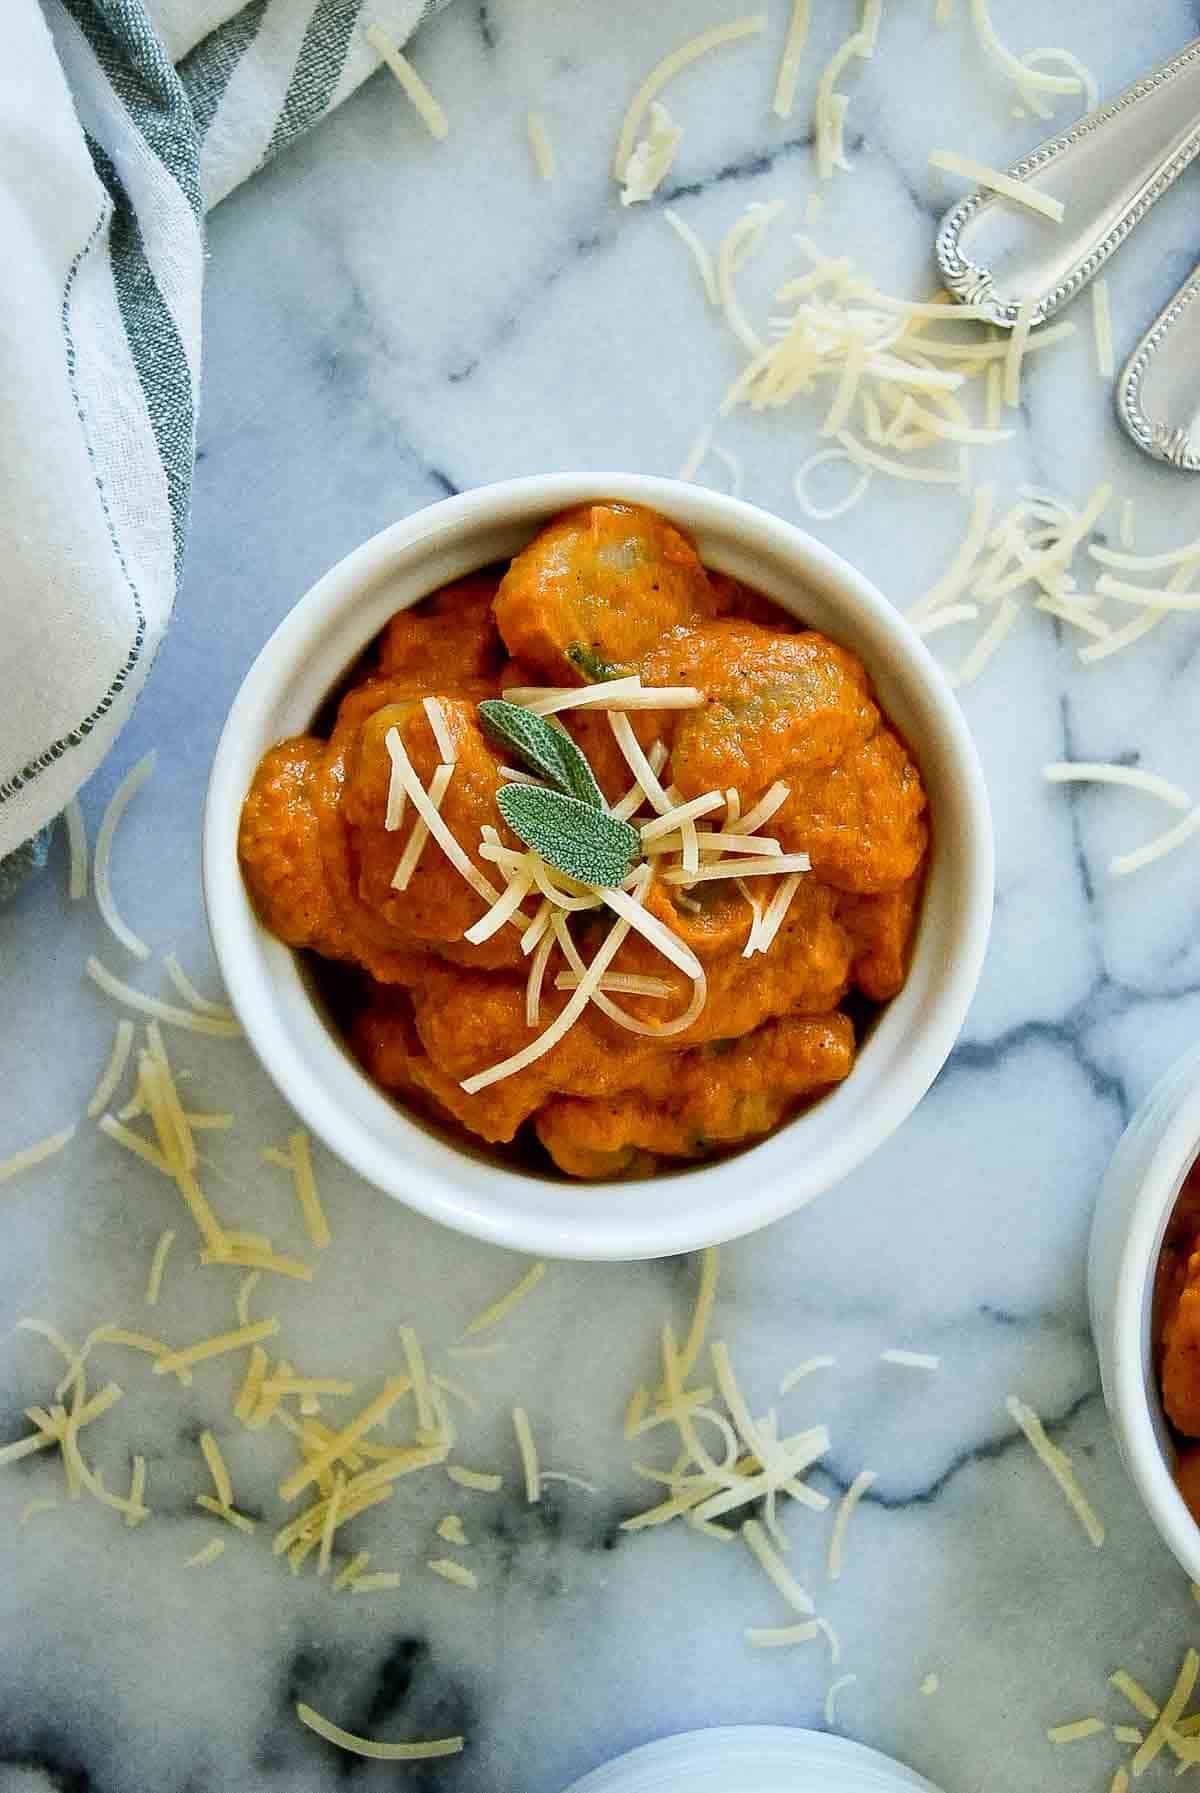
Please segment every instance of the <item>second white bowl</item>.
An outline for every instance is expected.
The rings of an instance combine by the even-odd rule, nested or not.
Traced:
[[[1088,1261],[1089,1309],[1105,1401],[1124,1463],[1159,1533],[1192,1579],[1200,1582],[1200,1527],[1190,1513],[1173,1479],[1174,1448],[1163,1408],[1153,1360],[1152,1315],[1156,1269],[1166,1229],[1183,1182],[1200,1149],[1200,1047],[1186,1055],[1166,1073],[1131,1120],[1113,1156],[1095,1207]]]

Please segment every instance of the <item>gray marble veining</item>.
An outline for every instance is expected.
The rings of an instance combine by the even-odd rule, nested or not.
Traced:
[[[618,119],[638,78],[664,50],[726,14],[714,0],[673,9],[460,0],[413,47],[454,128],[432,144],[384,77],[213,216],[200,459],[187,581],[178,615],[130,731],[83,798],[92,827],[118,776],[152,743],[161,762],[120,836],[124,906],[157,950],[173,946],[202,984],[212,974],[198,891],[198,818],[212,745],[246,664],[300,591],[339,555],[386,522],[449,492],[509,474],[573,466],[675,472],[740,364],[660,210],[666,199],[712,243],[751,200],[785,199],[789,211],[744,284],[761,301],[804,228],[903,293],[931,284],[933,225],[954,195],[925,159],[935,145],[1004,165],[1039,137],[959,19],[938,33],[925,0],[886,7],[878,54],[849,83],[852,175],[835,179],[811,227],[810,105],[817,70],[853,23],[849,2],[819,6],[792,121],[766,112],[786,8],[773,6],[767,35],[681,77],[668,99],[686,134],[676,170],[657,202],[623,212],[606,175]],[[1039,768],[1058,757],[1130,758],[1194,788],[1200,755],[1196,619],[1179,616],[1124,658],[1087,669],[1049,617],[1027,617],[964,704],[986,761],[999,841],[998,910],[988,967],[959,1050],[903,1133],[844,1185],[790,1220],[726,1250],[716,1318],[760,1412],[791,1365],[819,1350],[839,1359],[781,1403],[786,1423],[828,1422],[834,1446],[814,1482],[834,1496],[866,1465],[880,1476],[857,1515],[844,1577],[825,1585],[826,1519],[789,1512],[793,1564],[842,1638],[840,1725],[959,1793],[1106,1788],[1118,1756],[1105,1738],[1053,1750],[1045,1727],[1093,1711],[1125,1719],[1105,1679],[1118,1662],[1161,1691],[1200,1624],[1190,1592],[1127,1487],[1106,1423],[1084,1314],[1083,1259],[1092,1194],[1127,1114],[1200,1026],[1195,850],[1119,884],[1106,863],[1158,826],[1136,795],[1046,790]],[[494,1358],[455,1368],[486,1399],[487,1417],[464,1416],[464,1457],[505,1473],[500,1497],[416,1483],[356,1526],[374,1566],[403,1570],[403,1590],[354,1600],[286,1572],[258,1538],[236,1538],[209,1569],[184,1568],[214,1523],[195,1511],[201,1427],[218,1430],[245,1510],[274,1519],[284,1439],[252,1447],[227,1417],[232,1373],[215,1367],[181,1394],[126,1357],[103,1365],[128,1393],[96,1435],[96,1460],[115,1487],[143,1451],[154,1519],[134,1533],[89,1501],[15,1525],[24,1503],[58,1488],[46,1457],[0,1471],[0,1793],[326,1793],[343,1782],[467,1793],[551,1793],[623,1746],[709,1722],[819,1723],[831,1669],[823,1650],[753,1652],[742,1630],[782,1618],[747,1553],[676,1530],[630,1538],[618,1523],[647,1500],[619,1431],[629,1387],[652,1370],[658,1326],[686,1320],[695,1263],[553,1267]],[[0,1192],[0,1441],[17,1436],[58,1373],[44,1340],[7,1330],[21,1313],[44,1313],[74,1338],[110,1318],[188,1338],[230,1322],[232,1285],[189,1269],[186,1224],[168,1187],[85,1127],[63,1156]],[[439,1233],[318,1156],[335,1238],[315,1287],[271,1291],[305,1364],[372,1386],[395,1359],[395,1326],[412,1318],[437,1354],[522,1268],[505,1254]],[[86,1102],[111,1039],[112,1012],[80,977],[85,953],[108,948],[92,910],[68,906],[57,859],[0,918],[0,1154],[60,1126]],[[1115,427],[1084,319],[1077,340],[1031,366],[1014,438],[976,463],[1003,495],[1030,481],[1079,499],[1104,475],[1137,500],[1139,544],[1158,549],[1200,533],[1200,496],[1134,451]],[[285,1180],[256,1159],[290,1125],[286,1109],[244,1050],[188,1039],[175,1048],[206,1108],[236,1108],[243,1123],[210,1149],[240,1214],[297,1245]],[[1200,19],[1184,0],[1065,0],[1053,10],[1010,0],[1002,34],[1018,48],[1062,42],[1112,91],[1195,35]],[[961,497],[877,484],[863,506],[822,530],[903,606],[941,572],[964,528]],[[1132,343],[1196,258],[1188,176],[1109,269],[1118,352]],[[717,438],[743,459],[747,497],[793,516],[792,474],[815,444],[813,413],[731,418]],[[297,1726],[294,1698],[386,1737],[465,1729],[463,1757],[417,1770],[347,1762]],[[1010,1390],[1033,1402],[1075,1461],[1109,1533],[1094,1553],[1005,1414]],[[536,1511],[521,1501],[508,1407],[527,1406],[547,1464],[594,1482],[597,1494],[559,1483]],[[464,1517],[482,1587],[473,1598],[426,1572],[437,1520],[453,1506]],[[522,127],[530,104],[546,113],[562,171],[548,187],[532,179]],[[182,1230],[162,1308],[143,1309],[145,1267],[160,1229]],[[892,1345],[940,1353],[936,1378],[880,1365]]]

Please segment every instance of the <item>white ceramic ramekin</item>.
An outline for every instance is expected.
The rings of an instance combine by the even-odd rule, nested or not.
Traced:
[[[1155,1271],[1165,1232],[1183,1181],[1200,1149],[1200,1048],[1181,1058],[1162,1078],[1130,1122],[1113,1156],[1096,1204],[1091,1235],[1088,1268],[1089,1308],[1105,1400],[1125,1466],[1163,1539],[1192,1579],[1200,1582],[1200,1527],[1190,1514],[1173,1480],[1173,1449],[1154,1371],[1151,1328]]]
[[[676,481],[604,473],[547,475],[492,485],[436,504],[381,532],[328,572],[283,621],[253,664],[227,718],[212,770],[204,822],[204,883],[211,934],[230,997],[265,1067],[302,1118],[354,1169],[385,1191],[454,1229],[540,1255],[617,1260],[673,1254],[737,1236],[797,1208],[844,1177],[896,1129],[925,1093],[956,1039],[981,970],[993,904],[993,846],[988,802],[978,760],[956,700],[922,643],[871,583],[807,533],[741,501]],[[727,1160],[629,1184],[566,1183],[513,1170],[421,1126],[366,1079],[313,999],[300,960],[261,928],[245,893],[237,861],[238,814],[261,753],[279,739],[305,729],[333,685],[394,612],[472,570],[511,556],[553,515],[572,504],[606,498],[653,506],[691,534],[706,565],[744,580],[864,658],[886,711],[913,749],[929,792],[933,833],[930,873],[908,983],[878,1020],[847,1082],[762,1143]]]
[[[583,1777],[567,1793],[937,1793],[930,1783],[910,1769],[858,1743],[835,1734],[782,1727],[748,1726],[712,1728],[661,1739],[636,1749]]]

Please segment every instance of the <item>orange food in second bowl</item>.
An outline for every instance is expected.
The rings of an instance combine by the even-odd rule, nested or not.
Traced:
[[[331,999],[364,1068],[381,1086],[428,1116],[493,1144],[535,1147],[563,1173],[588,1179],[646,1174],[667,1163],[702,1160],[758,1138],[850,1073],[863,1024],[903,986],[928,847],[925,790],[904,743],[882,714],[859,659],[743,587],[704,568],[689,540],[660,515],[625,504],[591,504],[557,517],[505,568],[473,575],[393,619],[341,698],[329,729],[283,742],[264,756],[244,805],[239,846],[245,879],[262,920],[280,939],[342,969]]]

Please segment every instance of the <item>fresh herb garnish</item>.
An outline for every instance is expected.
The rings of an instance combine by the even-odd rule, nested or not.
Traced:
[[[575,799],[595,810],[605,811],[604,799],[587,759],[566,731],[554,727],[528,710],[500,699],[486,699],[478,705],[478,713],[485,730],[494,741],[513,752],[531,770],[564,795]]]
[[[508,827],[550,865],[581,883],[613,888],[623,882],[640,850],[640,835],[635,828],[572,796],[532,786],[508,785],[497,791],[497,805]]]
[[[602,658],[596,649],[581,641],[575,641],[566,647],[566,658],[588,681],[594,683],[610,681],[628,675],[633,668],[625,664],[611,662]]]

